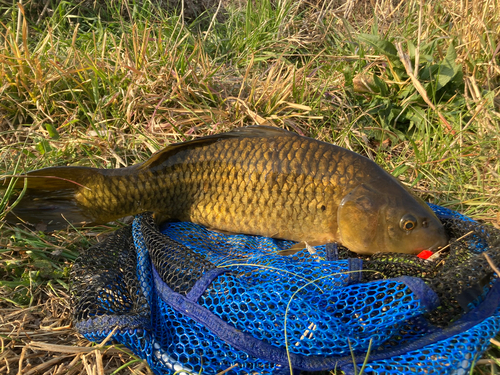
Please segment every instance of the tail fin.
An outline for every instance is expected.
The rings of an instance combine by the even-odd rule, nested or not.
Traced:
[[[34,225],[39,229],[49,231],[66,228],[70,224],[78,226],[93,223],[95,220],[85,207],[79,204],[76,199],[76,194],[82,189],[86,189],[86,184],[102,172],[98,169],[82,167],[51,167],[30,172],[25,175],[9,177],[0,180],[0,189],[6,189],[12,179],[18,178],[13,187],[21,189],[27,184],[27,188],[21,200],[6,216],[7,222],[14,223],[21,222]]]

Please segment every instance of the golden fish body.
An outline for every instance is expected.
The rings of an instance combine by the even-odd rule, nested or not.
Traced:
[[[74,224],[101,223],[150,210],[161,220],[191,221],[215,229],[232,232],[266,236],[316,244],[332,242],[339,242],[359,253],[372,253],[384,251],[415,253],[421,250],[445,245],[447,239],[442,225],[427,205],[415,197],[394,178],[369,159],[343,148],[275,128],[263,127],[249,127],[222,134],[173,145],[155,154],[147,162],[130,167],[112,170],[77,167],[54,167],[28,173],[28,195],[16,210],[17,215],[32,222],[43,218],[53,220],[52,227],[57,227],[61,213]]]

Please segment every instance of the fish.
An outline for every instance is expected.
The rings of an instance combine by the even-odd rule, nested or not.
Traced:
[[[49,231],[66,227],[69,223],[76,226],[102,224],[128,216],[151,211],[158,222],[173,221],[188,221],[224,232],[263,236],[306,243],[312,246],[336,242],[361,255],[388,252],[416,254],[423,250],[434,250],[446,244],[448,239],[442,224],[428,205],[372,160],[347,149],[278,128],[263,126],[249,126],[172,145],[154,154],[145,162],[124,168],[104,169],[76,166],[60,166],[31,171],[17,180],[14,188],[23,188],[27,183],[25,194],[13,211],[16,218],[29,223],[46,225]],[[5,177],[4,185],[11,180]]]

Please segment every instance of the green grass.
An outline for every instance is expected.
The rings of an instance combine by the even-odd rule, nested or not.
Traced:
[[[254,123],[278,126],[340,145],[368,156],[402,180],[426,200],[454,209],[500,229],[500,95],[500,66],[498,44],[500,29],[500,4],[499,0],[429,2],[407,1],[395,7],[388,1],[355,3],[314,3],[258,0],[239,7],[229,4],[224,11],[224,23],[211,16],[183,23],[181,17],[158,7],[149,1],[124,3],[110,0],[95,6],[52,1],[44,17],[40,17],[42,8],[28,2],[23,7],[0,1],[0,174],[10,175],[53,165],[81,165],[108,168],[127,166],[144,160],[167,144]],[[68,270],[80,247],[92,244],[100,234],[110,232],[117,226],[104,226],[90,230],[46,234],[10,228],[0,222],[0,302],[2,306],[31,307],[43,301],[45,288],[56,286],[67,293]],[[14,204],[15,199],[10,190],[0,192],[0,220]],[[415,84],[397,52],[398,44],[409,56],[412,68],[420,61]]]

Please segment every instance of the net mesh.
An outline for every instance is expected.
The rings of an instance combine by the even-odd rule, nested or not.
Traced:
[[[483,253],[487,253],[494,263],[500,264],[500,231],[473,221],[457,213],[438,206],[433,206],[451,238],[451,246],[436,260],[425,260],[408,254],[381,254],[361,256],[334,244],[303,250],[287,255],[292,242],[254,236],[221,234],[191,223],[169,223],[158,230],[150,214],[137,215],[132,226],[118,231],[100,243],[82,252],[72,270],[74,315],[75,326],[88,340],[101,341],[117,326],[113,339],[124,344],[149,363],[156,374],[191,373],[216,374],[227,369],[227,374],[295,374],[334,370],[355,374],[353,355],[357,364],[362,364],[369,351],[367,373],[394,374],[405,372],[426,373],[466,373],[473,363],[487,348],[490,338],[500,331],[500,287]]]

